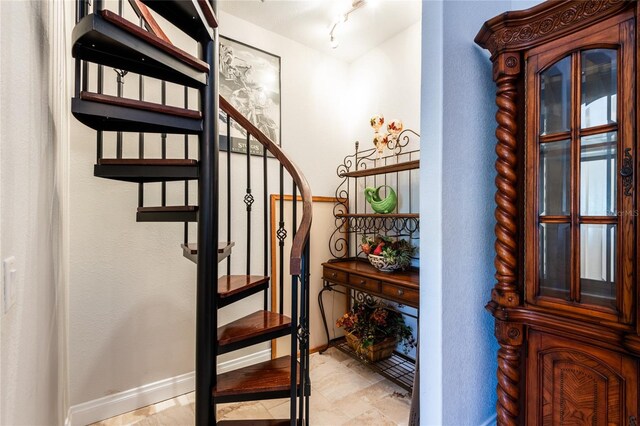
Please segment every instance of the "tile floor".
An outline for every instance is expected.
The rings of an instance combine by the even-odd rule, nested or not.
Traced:
[[[366,426],[407,425],[411,399],[408,392],[385,379],[336,349],[332,348],[324,354],[312,354],[310,358],[312,389],[312,395],[310,401],[310,424],[316,426],[361,425]],[[96,423],[93,426],[154,425],[186,426],[194,424],[194,393],[185,395]],[[278,399],[253,402],[222,404],[218,406],[218,420],[227,419],[279,419],[288,418],[289,410],[289,399]]]

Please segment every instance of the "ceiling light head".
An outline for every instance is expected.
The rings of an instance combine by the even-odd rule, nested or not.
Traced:
[[[331,34],[330,40],[330,44],[332,49],[336,49],[339,45],[339,44],[336,38],[332,35]]]
[[[334,34],[338,26],[339,26],[347,21],[350,14],[359,9],[367,4],[370,0],[351,0],[352,8],[339,15],[335,18],[330,28],[329,34],[330,36],[330,43],[332,48],[335,49],[338,47],[338,42],[335,37]]]

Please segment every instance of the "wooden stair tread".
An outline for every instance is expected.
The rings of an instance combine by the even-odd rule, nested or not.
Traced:
[[[118,69],[122,69],[135,73],[195,88],[201,88],[207,85],[208,69],[201,64],[207,64],[194,57],[185,60],[175,54],[175,47],[169,48],[171,44],[144,30],[135,26],[136,30],[120,25],[122,21],[114,22],[117,18],[107,13],[106,17],[101,13],[92,13],[87,15],[78,22],[72,32],[72,54],[74,58]],[[147,42],[147,37],[162,41],[155,43]]]
[[[202,115],[200,111],[192,110],[149,102],[102,94],[83,91],[80,94],[80,99],[88,101],[133,108],[148,111],[166,114],[193,119],[201,119]]]
[[[266,276],[246,275],[226,275],[218,278],[218,296],[221,298],[229,297],[268,282],[270,278]]]
[[[186,205],[179,205],[177,206],[159,206],[137,207],[136,222],[197,222],[198,218],[198,206]]]
[[[250,420],[224,420],[217,422],[217,425],[224,426],[286,426],[290,425],[290,420],[286,419],[252,419]]]
[[[209,72],[209,65],[201,60],[176,47],[157,36],[139,27],[118,15],[106,9],[100,12],[103,18],[106,20],[152,45],[172,55],[183,62],[202,72]]]
[[[98,160],[98,165],[115,165],[148,166],[196,166],[198,162],[192,159],[138,159],[129,158],[123,159],[104,158]]]
[[[199,206],[183,205],[178,206],[161,206],[139,207],[137,209],[138,212],[186,212],[197,211],[198,207]]]
[[[95,130],[177,134],[198,134],[202,132],[203,126],[203,120],[198,117],[194,118],[184,116],[183,112],[188,110],[176,111],[172,109],[160,108],[155,104],[123,99],[106,95],[91,94],[87,92],[81,97],[72,97],[72,113],[79,121]]]
[[[222,374],[217,377],[217,384],[213,391],[213,397],[284,391],[290,390],[291,378],[290,372],[291,364],[291,356],[285,356],[235,370]],[[299,384],[299,364],[297,367],[298,371],[296,375],[298,384]]]
[[[191,159],[143,159],[127,158],[123,159],[109,158],[103,158],[98,160],[94,167],[94,176],[107,179],[137,183],[168,182],[184,180],[197,180],[199,175],[198,161]]]
[[[283,315],[272,312],[261,310],[244,317],[218,328],[217,337],[219,345],[226,345],[240,341],[245,340],[261,335],[290,327],[291,319]]]

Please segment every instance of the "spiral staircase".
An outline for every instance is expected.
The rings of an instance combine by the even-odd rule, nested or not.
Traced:
[[[208,0],[129,0],[126,4],[122,1],[76,0],[76,22],[72,36],[75,77],[72,113],[81,122],[96,131],[96,177],[138,184],[139,199],[136,217],[137,222],[184,222],[183,256],[197,264],[196,303],[196,388],[195,419],[197,425],[262,425],[309,424],[309,329],[309,235],[311,223],[311,193],[306,179],[285,153],[232,105],[219,95],[217,77],[219,43],[218,36],[217,4]],[[222,403],[290,397],[290,419],[217,421],[216,405]],[[291,336],[290,354],[222,374],[217,373],[217,356],[283,336]],[[222,164],[219,147],[220,133],[230,143],[232,129],[242,129],[248,147],[253,140],[262,146],[262,174],[251,173],[256,161],[247,148],[245,171],[232,173],[231,153],[225,153],[226,167]],[[298,214],[298,203],[293,202],[293,218],[289,233],[283,219],[277,224],[278,249],[270,253],[267,242],[271,232],[268,226],[267,201],[274,184],[280,192],[279,218],[284,218],[284,190],[289,185],[295,200],[302,200],[302,211]],[[264,308],[223,326],[218,326],[219,310],[260,292],[264,293]],[[158,14],[189,37],[200,52],[199,58],[174,45],[155,19]],[[242,253],[242,274],[232,273],[239,262],[231,263],[235,237],[246,239],[246,253]],[[166,97],[168,83],[183,87],[184,101],[182,106],[168,105]],[[183,135],[184,156],[169,158],[170,135]],[[160,83],[161,103],[145,101],[145,87]],[[257,198],[264,201],[263,227],[256,226],[252,208]],[[233,235],[232,216],[246,214],[247,224],[241,235]],[[244,193],[235,203],[231,182],[245,174]],[[123,97],[125,79],[138,84],[138,99]],[[280,258],[279,283],[272,283],[268,272],[278,254]],[[160,185],[160,200],[149,204],[149,185]],[[176,188],[185,202],[179,205],[166,205]],[[279,303],[268,303],[271,286],[278,286]],[[251,257],[261,253],[263,268],[257,274]],[[105,88],[108,77],[115,78],[115,94],[109,94]],[[291,251],[285,262],[284,241],[292,233]],[[197,242],[189,242],[190,224],[197,227]],[[149,147],[160,137],[160,156]],[[197,183],[197,205],[193,201],[193,181]],[[285,281],[282,266],[289,263],[290,270]],[[139,22],[133,22],[125,17],[133,11]],[[137,146],[132,146],[130,133],[137,134]],[[226,132],[220,132],[219,123],[226,123]],[[243,212],[232,211],[239,205],[243,205]],[[290,301],[283,299],[285,293],[291,293]],[[197,153],[191,142],[197,138]],[[189,108],[197,99],[198,108]],[[137,155],[127,155],[134,147]],[[223,199],[226,210],[220,208]]]

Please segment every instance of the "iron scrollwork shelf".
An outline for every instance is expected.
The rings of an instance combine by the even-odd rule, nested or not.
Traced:
[[[397,236],[411,235],[419,230],[419,214],[337,214],[336,218],[344,219],[344,223],[351,232],[369,233],[374,232],[387,234],[391,233]]]
[[[380,234],[393,238],[409,239],[416,245],[419,237],[418,192],[417,188],[419,163],[419,134],[407,128],[387,143],[385,156],[381,155],[376,148],[359,151],[359,142],[355,143],[355,153],[346,156],[337,169],[337,174],[341,181],[335,193],[336,203],[333,209],[335,228],[328,244],[333,258],[323,264],[323,287],[318,296],[318,301],[327,338],[327,345],[320,353],[332,346],[362,361],[365,365],[411,392],[415,371],[415,360],[396,351],[389,359],[373,363],[363,359],[348,346],[342,337],[331,341],[322,295],[327,292],[345,293],[349,302],[371,303],[377,298],[408,307],[402,313],[417,320],[419,300],[419,274],[416,268],[390,273],[380,272],[370,265],[360,247],[361,236],[371,237]],[[398,195],[398,204],[392,212],[385,214],[376,213],[365,201],[364,188],[381,186],[395,187]]]
[[[386,150],[388,154],[383,156],[374,148],[359,151],[359,142],[355,143],[355,153],[346,156],[337,169],[337,174],[342,180],[335,192],[337,202],[334,207],[335,229],[329,241],[331,255],[338,260],[363,255],[358,250],[359,236],[381,234],[393,237],[404,237],[416,241],[419,237],[419,216],[417,212],[418,202],[416,188],[417,177],[410,171],[419,169],[419,134],[410,129],[405,129],[394,139],[389,140]],[[399,191],[399,205],[394,212],[387,214],[374,213],[366,203],[362,193],[365,186],[387,185],[393,181],[398,189],[402,186],[403,190]]]

